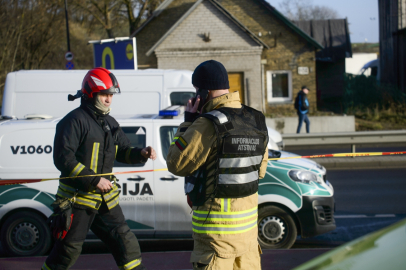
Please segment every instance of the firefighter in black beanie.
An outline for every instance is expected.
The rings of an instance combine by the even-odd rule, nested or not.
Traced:
[[[168,168],[173,174],[186,177],[185,188],[188,202],[193,210],[193,229],[194,247],[191,257],[193,269],[261,269],[260,258],[261,251],[257,239],[258,181],[265,176],[268,156],[267,149],[268,137],[264,114],[240,103],[239,92],[229,93],[228,73],[222,64],[213,60],[201,63],[195,70],[192,77],[192,83],[197,91],[197,98],[188,100],[185,116],[185,121],[179,127],[173,142],[170,147],[167,162]]]

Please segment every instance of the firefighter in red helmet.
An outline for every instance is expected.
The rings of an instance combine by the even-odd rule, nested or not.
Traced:
[[[145,163],[148,158],[153,160],[157,157],[155,151],[151,146],[141,149],[132,147],[130,142],[115,119],[109,115],[113,95],[121,92],[119,85],[114,75],[105,68],[94,68],[87,73],[83,81],[81,90],[75,95],[67,96],[70,101],[81,98],[81,105],[69,113],[57,124],[53,152],[54,163],[61,173],[56,199],[52,206],[55,212],[47,219],[56,243],[42,267],[43,270],[68,269],[75,263],[81,252],[83,243],[90,228],[110,249],[119,269],[146,269],[141,262],[141,253],[137,239],[127,225],[119,203],[119,193],[114,177],[94,175],[112,173],[114,160],[130,164]]]

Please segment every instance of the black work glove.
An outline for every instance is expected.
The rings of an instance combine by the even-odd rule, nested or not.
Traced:
[[[47,222],[53,236],[56,240],[60,240],[64,239],[71,226],[73,218],[72,209],[72,204],[71,200],[67,199],[58,199],[51,205],[55,212],[48,218]]]
[[[194,121],[199,114],[198,112],[193,113],[186,111],[184,114],[184,118],[185,122],[194,122]]]

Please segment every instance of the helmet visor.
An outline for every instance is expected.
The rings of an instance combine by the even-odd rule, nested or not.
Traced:
[[[120,94],[121,92],[120,88],[118,86],[114,86],[114,85],[108,89],[104,90],[100,90],[100,92],[98,93],[105,94]]]
[[[113,73],[109,73],[109,75],[112,81],[113,85],[113,86],[108,89],[104,90],[101,90],[100,93],[105,94],[120,94],[121,92],[118,82],[116,78]]]

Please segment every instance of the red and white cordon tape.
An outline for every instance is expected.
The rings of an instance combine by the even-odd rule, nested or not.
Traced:
[[[377,152],[357,153],[342,153],[330,154],[320,155],[300,156],[289,157],[279,158],[271,158],[267,160],[281,160],[288,159],[307,158],[318,158],[337,157],[359,157],[378,156],[401,155],[406,154],[406,150],[401,152]]]
[[[162,168],[164,169],[146,170],[132,171],[116,172],[101,174],[87,175],[72,177],[53,178],[43,179],[0,179],[0,186],[7,185],[27,184],[47,181],[64,179],[71,178],[78,178],[96,176],[104,176],[125,174],[138,173],[152,172],[159,171],[167,171],[167,168]],[[399,152],[380,152],[358,153],[342,153],[332,154],[318,155],[302,156],[298,156],[279,158],[273,158],[267,159],[271,161],[278,160],[292,159],[307,158],[317,158],[340,157],[357,157],[380,156],[404,155],[406,151]]]
[[[1,179],[0,182],[0,186],[5,185],[9,185],[24,184],[41,182],[54,180],[58,180],[72,178],[92,177],[95,176],[102,176],[117,175],[122,174],[141,173],[159,171],[165,171],[168,169],[166,168],[163,169],[147,170],[132,171],[118,172],[117,172],[89,175],[84,175],[72,177],[51,178],[43,179]]]

